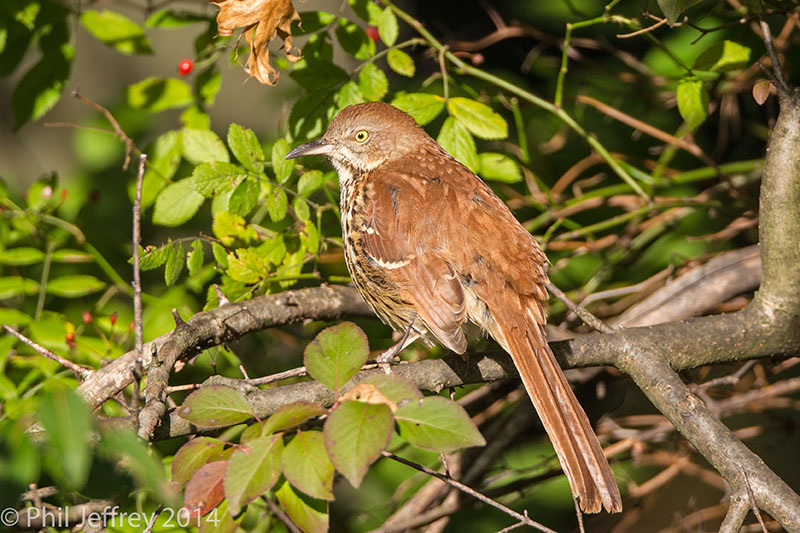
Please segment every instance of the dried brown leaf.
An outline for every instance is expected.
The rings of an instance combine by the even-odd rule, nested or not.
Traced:
[[[220,8],[217,18],[218,29],[220,36],[231,36],[236,28],[244,28],[243,32],[251,49],[251,53],[244,68],[249,75],[255,77],[262,83],[273,86],[278,78],[278,71],[269,63],[269,43],[276,36],[283,40],[287,58],[291,61],[298,61],[301,57],[299,49],[293,45],[291,31],[291,22],[301,19],[290,0],[209,0]]]
[[[758,105],[763,105],[769,95],[772,88],[772,84],[767,80],[760,80],[753,85],[752,92],[754,98]]]

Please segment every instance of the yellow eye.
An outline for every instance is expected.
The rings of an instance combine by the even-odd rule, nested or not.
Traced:
[[[369,134],[366,130],[361,130],[356,133],[354,137],[357,142],[362,143],[367,142],[365,141],[369,138]]]

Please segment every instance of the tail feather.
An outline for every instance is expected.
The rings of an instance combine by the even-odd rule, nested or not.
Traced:
[[[573,393],[544,338],[543,328],[538,324],[532,324],[517,314],[509,320],[510,324],[497,324],[503,339],[496,338],[511,355],[526,389],[537,411],[550,438],[574,493],[579,499],[581,509],[588,513],[600,512],[603,507],[610,512],[619,512],[622,508],[620,493],[602,449],[585,413]]]

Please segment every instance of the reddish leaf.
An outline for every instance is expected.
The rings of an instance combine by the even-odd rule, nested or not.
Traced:
[[[197,509],[201,515],[204,515],[216,507],[222,500],[224,496],[223,481],[228,462],[226,461],[216,461],[205,465],[198,470],[187,484],[184,499],[185,504],[192,509]]]

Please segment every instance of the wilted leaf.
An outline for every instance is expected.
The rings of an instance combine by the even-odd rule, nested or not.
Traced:
[[[339,391],[350,378],[361,368],[368,358],[368,342],[366,336],[360,328],[351,322],[345,322],[328,328],[319,333],[306,347],[304,355],[304,363],[310,375],[334,391]]]
[[[758,105],[762,105],[767,99],[772,88],[772,83],[768,80],[760,80],[754,84],[752,92],[754,99]]]
[[[431,396],[417,402],[412,401],[399,408],[395,413],[395,417],[400,433],[409,443],[425,448],[448,452],[464,447],[485,445],[485,441],[475,425],[462,407],[451,400],[437,396]]]
[[[217,18],[218,31],[221,36],[230,36],[236,28],[244,28],[244,32],[251,51],[245,69],[248,74],[255,77],[262,83],[273,86],[278,78],[278,72],[269,62],[269,43],[276,35],[283,40],[287,58],[291,61],[300,60],[300,50],[293,45],[291,31],[291,23],[300,18],[290,0],[210,0],[220,8]]]
[[[370,376],[360,381],[360,384],[370,384],[376,386],[382,394],[399,406],[401,406],[410,401],[417,401],[422,399],[423,395],[414,383],[405,378],[394,373],[392,374],[378,374]]]
[[[346,401],[341,403],[329,416],[324,425],[324,442],[330,458],[337,470],[343,474],[355,488],[359,486],[370,464],[376,460],[391,438],[393,423],[392,413],[388,406],[380,404],[371,404],[354,401]]]
[[[373,404],[382,404],[388,406],[394,413],[397,409],[397,404],[384,395],[376,385],[367,383],[359,383],[353,387],[344,394],[340,396],[339,401],[353,400]]]

